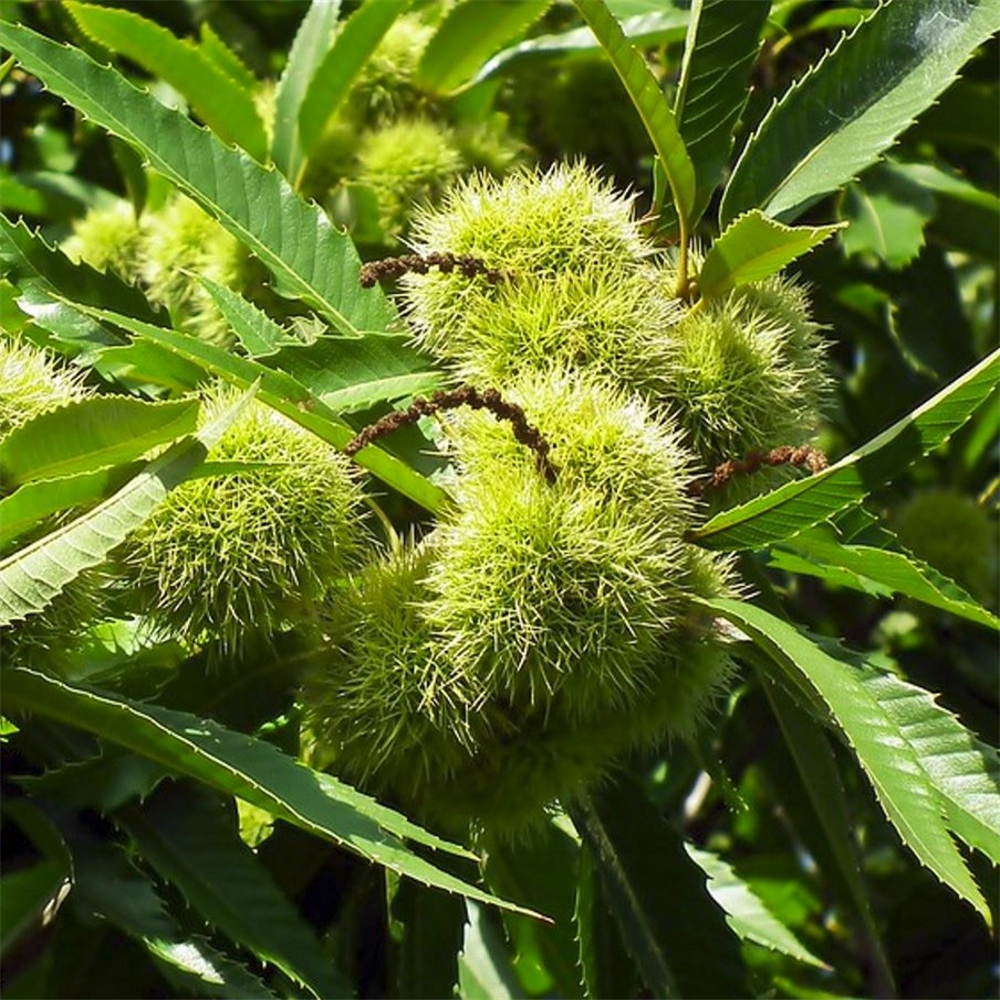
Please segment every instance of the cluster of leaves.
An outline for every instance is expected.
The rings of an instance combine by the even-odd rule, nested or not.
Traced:
[[[207,5],[194,42],[186,4],[130,11],[80,3],[5,6],[0,244],[3,335],[13,356],[39,345],[56,361],[62,406],[4,424],[0,510],[5,868],[0,887],[0,944],[10,996],[187,995],[612,996],[887,995],[990,994],[1000,820],[995,724],[996,565],[982,559],[996,525],[970,501],[995,474],[997,351],[996,39],[998,0],[894,0],[878,8],[760,0],[699,0],[687,6],[629,0],[426,5],[367,0],[342,20],[339,3]],[[312,653],[310,632],[292,629],[220,652],[198,637],[162,634],[111,605],[94,621],[71,596],[83,585],[104,592],[103,566],[188,479],[246,474],[219,445],[250,408],[264,404],[336,451],[379,416],[440,385],[443,375],[410,341],[391,298],[358,282],[362,260],[351,238],[299,192],[325,140],[338,135],[382,40],[405,15],[427,29],[419,55],[382,96],[454,131],[500,128],[496,107],[530,131],[555,114],[534,80],[615,71],[622,84],[607,125],[641,137],[614,170],[648,191],[650,237],[677,245],[674,295],[699,309],[792,263],[809,282],[844,385],[823,437],[831,466],[717,513],[688,533],[689,544],[736,554],[755,599],[698,598],[699,609],[727,629],[745,676],[716,727],[698,745],[648,753],[524,844],[453,844],[351,786],[298,762],[298,666]],[[222,345],[194,335],[138,271],[123,276],[76,261],[56,246],[86,213],[127,201],[136,218],[187,197],[267,275],[268,292],[192,275],[232,334]],[[419,426],[357,452],[373,504],[394,536],[448,509],[447,478]],[[61,605],[74,609],[32,659],[7,654]],[[239,391],[206,423],[191,392],[212,377]],[[950,531],[967,554],[950,564],[934,544]],[[348,175],[342,164],[309,193],[322,197]],[[272,118],[256,109],[277,69]],[[367,195],[353,188],[345,212],[363,212]],[[581,143],[576,151],[602,159],[601,143]]]

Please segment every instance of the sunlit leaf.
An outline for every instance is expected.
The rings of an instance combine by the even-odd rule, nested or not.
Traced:
[[[987,905],[950,836],[941,812],[938,796],[918,756],[898,724],[863,684],[848,661],[835,658],[789,623],[749,603],[721,598],[697,601],[698,605],[719,614],[746,633],[768,656],[779,671],[804,676],[825,703],[837,728],[843,733],[871,783],[881,807],[903,841],[938,878],[975,907],[989,924],[991,916]]]
[[[706,256],[698,278],[699,290],[704,297],[712,297],[749,282],[758,281],[777,273],[790,262],[808,252],[838,230],[839,225],[815,227],[789,227],[768,218],[755,210],[743,215],[730,224],[714,242]]]
[[[726,188],[719,217],[724,225],[751,208],[760,208],[768,215],[791,221],[821,196],[839,187],[875,160],[950,83],[970,55],[995,32],[1000,21],[1000,0],[894,0],[882,5],[801,78],[769,112],[744,149]]]

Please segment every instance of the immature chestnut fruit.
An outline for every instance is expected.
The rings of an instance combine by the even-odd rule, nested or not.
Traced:
[[[126,545],[125,566],[140,611],[169,633],[193,644],[215,636],[226,650],[240,649],[251,639],[267,641],[283,628],[310,618],[317,602],[355,565],[364,539],[360,490],[346,460],[317,437],[262,404],[254,403],[239,417],[212,452],[211,461],[260,463],[260,467],[217,476],[189,479],[170,493]],[[231,391],[216,389],[205,406],[207,423],[233,400]]]

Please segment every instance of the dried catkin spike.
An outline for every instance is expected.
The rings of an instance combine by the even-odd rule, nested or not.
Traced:
[[[549,460],[550,445],[534,426],[529,423],[521,407],[505,401],[496,389],[480,391],[472,386],[463,386],[457,389],[436,391],[429,399],[419,397],[405,410],[391,413],[359,432],[344,448],[344,454],[352,456],[384,435],[416,422],[422,417],[463,406],[476,410],[487,410],[499,419],[510,423],[516,440],[534,452],[538,469],[550,483],[556,481],[557,471]]]

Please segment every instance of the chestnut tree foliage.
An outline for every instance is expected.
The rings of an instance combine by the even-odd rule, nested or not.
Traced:
[[[9,997],[744,997],[995,996],[1000,808],[997,726],[998,534],[998,0],[543,0],[9,3],[0,8],[0,321],[0,613],[3,783],[0,954]]]

